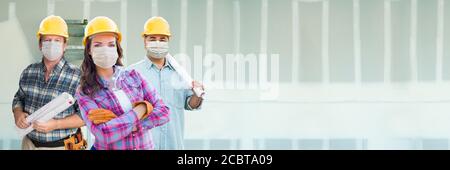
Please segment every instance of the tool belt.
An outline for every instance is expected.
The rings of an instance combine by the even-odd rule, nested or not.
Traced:
[[[64,140],[64,145],[66,150],[85,150],[87,148],[87,144],[86,140],[84,140],[81,132],[81,128],[78,128],[76,133],[72,135],[70,135],[68,139]]]
[[[64,146],[65,148],[65,150],[85,150],[87,147],[87,142],[83,139],[82,135],[81,130],[82,129],[78,128],[76,133],[68,136],[68,137],[58,140],[50,142],[42,142],[31,139],[30,139],[35,146],[36,147],[60,147]]]

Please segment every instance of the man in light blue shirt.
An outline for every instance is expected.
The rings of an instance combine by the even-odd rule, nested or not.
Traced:
[[[184,139],[184,110],[195,110],[200,108],[203,99],[195,95],[191,89],[182,88],[180,84],[182,79],[170,62],[167,61],[166,57],[169,56],[168,51],[168,42],[171,35],[170,32],[169,25],[166,20],[161,17],[152,17],[145,23],[142,35],[144,39],[144,43],[147,54],[146,58],[132,65],[130,65],[128,69],[136,69],[148,83],[154,86],[162,98],[166,105],[168,105],[171,113],[169,114],[170,121],[165,125],[152,129],[153,138],[156,150],[163,150],[184,149],[183,141]],[[196,81],[192,81],[193,88],[199,88],[203,89],[203,85]]]

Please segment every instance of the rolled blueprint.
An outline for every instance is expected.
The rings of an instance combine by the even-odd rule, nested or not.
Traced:
[[[188,87],[191,88],[193,87],[192,84],[193,79],[192,78],[187,72],[171,55],[167,55],[166,58],[170,64],[174,67],[176,71],[185,82]],[[196,96],[199,97],[203,97],[206,93],[205,91],[200,88],[196,87],[197,88],[193,88],[193,90]]]
[[[54,117],[71,106],[75,103],[75,99],[69,94],[65,92],[64,92],[51,101],[40,108],[32,114],[27,117],[26,119],[27,123],[31,124],[32,123],[36,121],[41,122],[46,122]],[[23,129],[16,127],[20,137],[23,137],[35,129],[31,126],[27,127],[29,128]]]

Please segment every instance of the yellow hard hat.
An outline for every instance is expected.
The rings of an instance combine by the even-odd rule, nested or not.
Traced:
[[[69,37],[68,32],[68,28],[66,22],[59,16],[50,15],[41,21],[38,32],[37,33],[37,38],[40,39],[41,35],[58,35],[67,38]]]
[[[115,22],[109,18],[107,17],[101,16],[97,16],[99,17],[96,17],[89,22],[85,28],[84,36],[83,40],[83,44],[86,45],[86,40],[91,36],[98,33],[107,33],[105,32],[115,33],[117,36],[117,40],[120,44],[121,40],[121,36],[122,36]]]
[[[144,26],[144,30],[142,33],[143,38],[146,35],[156,35],[154,34],[162,35],[166,35],[170,37],[171,35],[170,31],[170,27],[168,23],[164,18],[156,16],[157,17],[153,17],[147,20]]]

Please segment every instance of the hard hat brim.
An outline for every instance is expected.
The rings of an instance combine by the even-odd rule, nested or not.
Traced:
[[[38,33],[37,35],[39,39],[41,36],[53,35],[54,36],[59,36],[63,37],[67,39],[69,37],[65,35],[58,34],[48,33],[50,34],[42,33]]]
[[[122,36],[120,32],[106,31],[104,32],[100,32],[90,35],[87,37],[83,38],[83,45],[86,45],[87,39],[89,39],[96,35],[106,33],[113,33],[111,34],[115,35],[116,38],[118,43],[121,43]]]
[[[141,33],[141,36],[144,37],[150,35],[164,35],[170,37],[171,37],[171,34],[153,34],[145,33]]]

